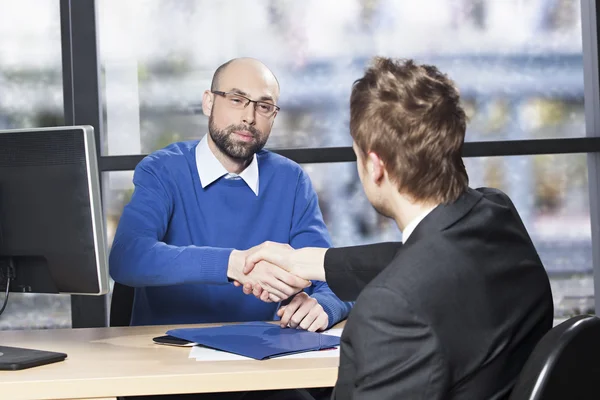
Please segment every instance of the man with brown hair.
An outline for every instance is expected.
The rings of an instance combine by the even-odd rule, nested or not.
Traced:
[[[368,199],[379,212],[395,220],[403,235],[403,244],[390,243],[334,249],[307,248],[294,250],[283,244],[265,243],[251,250],[245,271],[261,260],[269,261],[304,279],[325,280],[337,296],[344,300],[357,300],[343,331],[339,372],[334,394],[335,399],[507,399],[521,369],[537,342],[552,327],[553,305],[548,277],[531,240],[511,200],[499,190],[486,188],[471,189],[461,155],[466,128],[466,118],[454,83],[432,66],[378,57],[362,78],[355,82],[350,99],[351,115],[350,125],[359,176]],[[267,301],[270,294],[257,287],[243,288]]]

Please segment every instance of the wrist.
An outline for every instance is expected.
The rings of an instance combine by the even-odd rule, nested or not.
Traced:
[[[227,271],[227,275],[228,279],[237,281],[241,282],[243,274],[243,269],[245,262],[245,252],[238,250],[234,250],[230,253]]]
[[[327,249],[323,248],[302,248],[293,252],[290,257],[290,272],[304,279],[318,281],[325,281],[324,260],[325,253]]]

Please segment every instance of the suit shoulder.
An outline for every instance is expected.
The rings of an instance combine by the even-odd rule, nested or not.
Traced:
[[[500,205],[509,206],[513,205],[512,201],[508,195],[501,190],[496,188],[481,187],[474,190],[482,194],[484,199],[495,203]]]

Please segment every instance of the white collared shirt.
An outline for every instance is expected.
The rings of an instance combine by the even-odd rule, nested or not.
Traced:
[[[254,154],[252,161],[239,175],[228,172],[216,157],[208,145],[207,135],[206,134],[198,144],[195,151],[197,168],[201,184],[203,188],[209,185],[221,177],[225,175],[227,179],[238,178],[243,179],[253,192],[258,196],[259,186],[259,174],[257,158],[256,154]]]
[[[431,211],[437,207],[438,206],[435,206],[425,211],[415,218],[409,223],[407,224],[405,228],[402,232],[402,243],[404,244],[417,226]]]

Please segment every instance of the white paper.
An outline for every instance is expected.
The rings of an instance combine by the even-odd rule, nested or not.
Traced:
[[[251,358],[235,354],[200,346],[193,346],[190,352],[189,358],[194,358],[198,361],[211,361],[234,361],[255,360]],[[333,349],[316,351],[309,351],[285,356],[277,357],[277,359],[291,359],[316,358],[339,357],[339,346]],[[321,333],[339,337],[342,333],[343,328],[335,328]]]

